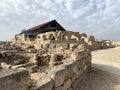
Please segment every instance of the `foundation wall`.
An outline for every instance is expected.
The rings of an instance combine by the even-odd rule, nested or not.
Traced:
[[[30,90],[75,90],[77,84],[83,79],[86,74],[91,68],[91,59],[92,57],[90,53],[86,51],[87,52],[81,52],[79,53],[79,57],[77,56],[76,58],[75,53],[71,54],[71,56],[74,57],[72,58],[77,60],[67,60],[63,61],[63,64],[57,66],[51,69],[48,74],[49,77],[44,79],[45,80],[42,80],[38,81],[38,85],[37,83],[36,87],[31,88]]]
[[[4,71],[0,71],[0,90],[27,90],[28,88],[29,83],[30,79],[29,78],[29,74],[27,70],[20,69],[18,70],[9,70],[5,71],[4,69]]]

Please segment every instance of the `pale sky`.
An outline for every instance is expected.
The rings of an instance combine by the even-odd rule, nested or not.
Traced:
[[[89,35],[93,35],[97,38],[106,39],[116,40],[120,40],[120,0],[0,0],[0,40],[11,40],[14,35],[20,33],[22,29],[27,29],[34,26],[45,22],[50,20],[55,19],[66,29],[72,31],[77,31],[81,33],[86,33]]]

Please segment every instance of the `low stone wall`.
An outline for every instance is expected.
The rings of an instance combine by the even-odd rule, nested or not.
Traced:
[[[120,41],[112,41],[112,45],[117,46],[115,47],[120,47]]]
[[[29,81],[30,83],[29,75],[28,71],[24,69],[19,69],[17,70],[6,70],[0,71],[0,90],[27,90],[28,89]]]
[[[42,80],[38,80],[37,84],[36,85],[36,86],[30,88],[30,90],[77,90],[75,89],[77,84],[81,81],[86,74],[91,68],[91,59],[92,57],[90,52],[88,51],[84,51],[82,52],[78,52],[80,53],[76,52],[78,53],[74,52],[71,54],[71,56],[73,60],[63,60],[63,64],[54,66],[53,68],[52,66],[48,73],[46,78],[45,78]]]
[[[29,57],[29,59],[28,60],[24,58],[22,58],[23,60],[25,59],[26,62],[19,63],[15,64],[9,63],[11,64],[4,62],[0,62],[1,64],[1,70],[4,70],[0,72],[0,90],[76,90],[76,87],[78,83],[82,80],[91,67],[91,58],[92,60],[91,52],[84,41],[82,41],[78,44],[79,43],[70,43],[72,44],[65,43],[61,43],[46,45],[42,45],[41,49],[39,49],[35,52],[31,51],[31,49],[30,48],[30,53],[28,50],[24,49],[20,51],[19,49],[18,52],[26,56],[24,57]],[[7,53],[7,56],[15,56],[11,54],[13,53]],[[20,68],[25,68],[28,70],[26,71],[22,69],[22,71]],[[12,62],[14,59],[15,58],[11,58]],[[1,57],[2,61],[3,60],[5,59]],[[19,57],[18,60],[16,57],[17,61],[19,61]],[[30,74],[30,77],[31,79],[29,79],[29,75]],[[4,56],[2,53],[1,56]],[[6,57],[9,58],[11,57]],[[29,74],[28,73],[28,72],[29,71]]]
[[[91,42],[93,43],[89,45],[89,49],[91,50],[95,50],[102,49],[102,45],[101,42]]]
[[[114,43],[113,45],[111,41],[106,42],[108,41],[102,40],[104,41],[97,41],[88,43],[89,49],[92,50],[107,49],[108,48],[114,48],[115,47]]]
[[[78,41],[72,40],[68,41],[62,40],[64,41],[59,41],[51,40],[53,41],[47,40],[49,41],[45,41],[38,44],[34,44],[34,46],[36,49],[47,48],[53,48],[66,47],[66,44],[69,49],[70,45],[74,44],[77,45],[85,43],[84,41]]]

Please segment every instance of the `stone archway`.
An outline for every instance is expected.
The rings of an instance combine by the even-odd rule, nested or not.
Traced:
[[[73,33],[72,32],[71,39],[75,39],[76,41],[80,41],[81,39],[81,35],[77,32]]]
[[[71,40],[76,40],[76,36],[74,34],[72,35],[71,36]]]
[[[52,34],[51,33],[48,37],[49,40],[55,40],[55,36]]]
[[[86,41],[87,35],[85,33],[81,33],[83,34],[79,34],[81,35],[81,39],[82,41]]]
[[[41,37],[43,41],[47,40],[46,35],[42,35],[42,37]]]
[[[65,32],[64,35],[65,33],[65,39],[69,41],[71,40],[71,35],[73,35],[69,32]]]

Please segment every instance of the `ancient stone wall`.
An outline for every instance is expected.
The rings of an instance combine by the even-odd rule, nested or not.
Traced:
[[[92,55],[91,57],[91,52],[88,48],[86,43],[80,39],[80,41],[79,42],[77,38],[72,38],[69,40],[66,39],[62,37],[60,37],[59,40],[46,40],[41,43],[41,42],[38,44],[41,48],[37,50],[36,50],[31,46],[28,49],[27,47],[24,49],[21,48],[16,50],[11,50],[11,52],[5,52],[5,57],[3,52],[0,57],[2,60],[2,58],[6,60],[4,61],[0,61],[0,66],[2,70],[2,71],[6,70],[17,70],[21,68],[25,68],[29,71],[31,79],[30,82],[31,83],[27,82],[26,81],[27,87],[25,85],[23,79],[23,84],[22,87],[26,87],[18,90],[27,90],[27,88],[29,88],[28,90],[66,90],[71,89],[75,90],[77,83],[81,81],[88,71],[90,70],[91,66],[91,61]],[[30,57],[29,59],[25,59],[25,61],[25,62],[14,64],[12,61],[14,61],[14,58],[11,58],[11,61],[12,60],[9,64],[7,61],[8,58],[15,56],[19,57],[21,55],[24,56],[25,57]],[[12,90],[15,90],[17,85],[15,83],[12,87]],[[23,59],[25,58],[20,57],[16,60],[15,61],[19,61],[19,59]],[[7,90],[11,90],[10,86],[9,88],[8,86]],[[10,77],[15,76],[11,74]],[[52,38],[50,34],[49,38]],[[19,85],[21,85],[21,82],[19,82]],[[16,55],[17,53],[20,54],[20,55]],[[5,75],[1,75],[2,77]],[[7,78],[6,76],[4,79]],[[13,79],[14,81],[14,78],[10,78]],[[7,83],[7,82],[8,81],[4,82]],[[1,86],[4,87],[4,85]],[[35,53],[34,50],[36,51]],[[1,72],[1,73],[2,74],[3,72]]]
[[[59,31],[59,30],[55,32],[50,31],[52,32],[41,33],[43,34],[38,34],[38,37],[37,35],[36,40],[44,41],[47,40],[59,40],[57,41],[62,40],[67,40],[68,41],[72,39],[71,37],[74,36],[74,39],[75,37],[76,41],[80,41],[81,35],[80,36],[79,32],[65,31]]]
[[[118,47],[120,47],[120,42],[118,41],[113,41],[111,42],[113,46]]]
[[[71,60],[67,59],[69,60],[64,60],[63,59],[62,64],[54,66],[54,67],[52,66],[50,70],[47,72],[46,77],[44,77],[45,75],[40,76],[45,78],[44,79],[42,79],[38,80],[36,85],[35,86],[30,88],[30,90],[75,90],[77,84],[83,79],[86,74],[91,68],[91,59],[92,57],[90,51],[82,51],[80,52],[75,52],[71,53]],[[49,63],[49,66],[51,63],[53,62]]]
[[[84,33],[82,34],[81,35],[81,39],[85,41],[88,45],[89,49],[92,50],[104,49],[111,48],[115,47],[114,43],[113,45],[112,42],[109,40],[98,40],[94,38],[96,37],[92,36],[88,36]]]
[[[28,86],[30,82],[30,77],[28,71],[24,69],[20,69],[16,70],[6,70],[8,71],[5,70],[1,71],[0,74],[0,90],[27,90],[28,88]]]
[[[51,31],[53,32],[49,32],[38,34],[38,35],[34,41],[30,41],[27,39],[25,39],[24,35],[19,36],[19,40],[14,44],[22,48],[18,49],[16,54],[14,53],[16,52],[6,52],[4,57],[4,53],[2,54],[0,54],[0,59],[3,61],[0,61],[1,65],[0,65],[2,69],[11,70],[17,70],[22,67],[22,68],[26,68],[29,71],[30,75],[31,78],[30,83],[26,82],[27,86],[29,84],[29,87],[24,85],[22,86],[30,89],[28,89],[29,90],[76,90],[76,86],[84,77],[89,70],[90,72],[91,66],[91,62],[92,58],[91,54],[91,50],[102,49],[108,48],[112,46],[110,41],[102,40],[100,41],[95,39],[94,36],[87,36],[85,33],[81,34],[77,33],[79,32],[65,31],[57,31],[55,32]],[[4,62],[3,58],[4,59],[6,59],[6,62],[9,57],[7,56],[17,56],[19,60],[13,60],[17,58],[11,58],[12,61],[20,61],[20,62],[16,64],[12,63]],[[21,90],[27,90],[27,89],[18,89]],[[18,52],[19,55],[17,55]],[[25,60],[23,59],[24,57],[25,59]]]
[[[47,32],[38,34],[37,36],[32,38],[28,38],[24,33],[19,35],[18,37],[13,38],[12,43],[8,43],[0,44],[0,50],[2,47],[3,51],[0,52],[0,90],[76,90],[77,85],[91,69],[91,62],[92,58],[91,54],[91,50],[110,48],[114,46],[120,46],[120,44],[106,40],[96,40],[94,36],[88,36],[84,33],[80,34],[79,32],[65,31],[61,31],[57,30],[55,31]]]

